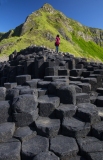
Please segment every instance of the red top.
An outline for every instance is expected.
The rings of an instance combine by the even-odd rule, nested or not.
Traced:
[[[55,44],[55,46],[59,46],[60,42],[60,38],[58,37],[56,37]]]

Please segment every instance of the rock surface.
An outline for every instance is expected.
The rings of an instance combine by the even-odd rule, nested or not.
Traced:
[[[103,158],[103,95],[103,63],[88,62],[85,58],[78,58],[68,53],[57,53],[44,47],[31,46],[26,49],[19,52],[13,52],[9,57],[9,61],[0,63],[0,160],[70,160],[102,160]]]

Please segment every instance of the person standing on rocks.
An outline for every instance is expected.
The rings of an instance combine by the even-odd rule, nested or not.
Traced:
[[[59,35],[57,35],[55,41],[56,52],[58,53],[59,49],[60,42],[60,38]]]

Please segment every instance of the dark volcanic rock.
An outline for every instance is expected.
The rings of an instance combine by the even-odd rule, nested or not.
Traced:
[[[56,155],[60,157],[61,160],[66,160],[70,158],[71,157],[76,156],[76,155],[78,152],[78,147],[76,142],[74,138],[70,138],[65,136],[59,135],[57,137],[53,138],[50,139],[50,150],[56,154]]]
[[[60,105],[56,110],[56,117],[60,119],[62,119],[66,117],[70,118],[75,115],[77,107],[75,105],[71,104],[60,104]]]
[[[15,130],[15,123],[5,122],[7,123],[4,123],[0,124],[0,142],[4,142],[10,139],[10,137],[11,139],[13,135]]]
[[[59,160],[59,157],[58,157],[53,153],[49,151],[47,152],[43,152],[39,154],[36,156],[35,157],[33,160]]]
[[[17,83],[4,83],[5,88],[7,89],[11,89],[17,86]]]
[[[0,87],[0,101],[4,101],[6,96],[6,88],[4,87]]]
[[[29,75],[19,75],[21,76],[16,76],[17,84],[20,85],[21,85],[27,81],[31,80],[31,76]]]
[[[13,99],[19,96],[19,90],[17,89],[10,89],[7,91],[6,98],[8,100],[13,101]]]
[[[71,86],[67,85],[69,86],[62,86],[58,88],[57,93],[57,94],[60,98],[60,102],[64,104],[74,104],[75,106],[76,102],[76,92],[75,87]]]
[[[32,124],[37,118],[38,116],[38,111],[37,106],[38,104],[36,96],[28,94],[23,94],[25,95],[20,95],[20,96],[14,99],[12,107],[13,111],[13,118],[16,123],[17,126],[24,126]]]
[[[103,140],[103,121],[101,122],[99,122],[92,126],[92,135],[97,138],[101,140]]]
[[[38,98],[39,106],[39,115],[43,117],[46,117],[55,116],[55,109],[59,106],[60,102],[60,101],[59,97],[51,96],[44,95],[46,96],[41,96]]]
[[[12,111],[11,113],[11,108],[9,102],[7,101],[1,101],[0,104],[0,124],[11,120],[10,118]]]
[[[77,104],[82,103],[89,103],[90,101],[90,96],[86,93],[77,93],[76,96],[76,102]]]
[[[84,121],[85,122],[91,122],[89,123],[93,124],[97,122],[100,121],[100,118],[98,114],[98,110],[96,106],[92,104],[88,103],[81,103],[83,104],[78,104],[77,106],[78,108],[77,113],[77,117],[78,117]]]
[[[21,95],[26,94],[31,94],[37,97],[38,97],[38,93],[37,89],[34,89],[28,88],[26,89],[21,89],[19,94]]]
[[[77,157],[73,157],[68,160],[88,160],[84,158],[79,156],[75,156]]]
[[[39,117],[35,122],[37,130],[37,133],[42,136],[50,137],[54,137],[59,133],[60,127],[60,120],[58,119],[52,119],[45,117]]]
[[[38,79],[33,79],[29,81],[25,81],[27,82],[23,83],[23,86],[29,86],[31,88],[37,88],[37,83],[42,80]]]
[[[94,153],[103,152],[103,142],[98,140],[99,139],[97,139],[93,137],[88,137],[84,138],[78,138],[77,141],[80,148],[81,155],[86,156],[84,157],[88,157],[88,154]]]
[[[74,118],[66,118],[63,120],[62,127],[62,134],[68,136],[76,138],[79,137],[84,137],[89,134],[90,130],[90,124],[88,123],[86,123]]]
[[[21,160],[20,156],[21,148],[21,143],[19,142],[8,142],[4,143],[0,143],[0,160]]]
[[[9,57],[9,61],[5,62],[0,62],[0,160],[63,160],[102,160],[103,158],[103,113],[103,63],[89,62],[84,58],[78,58],[68,53],[56,52],[45,47],[40,47],[33,45],[18,52],[14,51]],[[52,7],[46,4],[45,6]]]
[[[27,126],[25,127],[20,127],[16,130],[14,134],[14,138],[16,138],[23,142],[24,141],[26,141],[36,136],[36,131],[34,131],[34,128],[31,128]]]
[[[28,159],[32,160],[34,156],[35,156],[41,152],[43,152],[48,151],[49,147],[49,140],[47,138],[39,136],[35,136],[35,137],[23,142],[22,145],[22,159],[24,160],[28,160]]]

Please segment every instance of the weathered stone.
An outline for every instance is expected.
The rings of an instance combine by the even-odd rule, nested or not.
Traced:
[[[63,78],[64,80],[64,78],[68,79],[70,77],[68,76],[45,76],[44,79],[46,81],[54,81],[54,80]]]
[[[100,121],[100,116],[99,118],[97,107],[95,105],[88,103],[81,103],[83,104],[78,104],[77,107],[78,107],[77,112],[77,117],[84,121],[85,122],[91,122],[89,123],[93,124]]]
[[[0,143],[0,160],[21,160],[20,156],[21,148],[21,143],[19,142],[8,142],[4,143]]]
[[[90,93],[91,89],[91,85],[88,83],[82,83],[77,85],[82,88],[82,92],[85,93]]]
[[[69,70],[65,69],[59,69],[58,71],[58,75],[62,76],[66,76],[69,75]]]
[[[6,88],[4,87],[0,87],[0,101],[4,101],[6,96]]]
[[[103,107],[103,96],[98,96],[96,101],[96,105],[99,107]]]
[[[48,94],[48,90],[44,88],[39,88],[37,89],[38,93],[38,97],[43,96]]]
[[[54,82],[65,82],[65,84],[69,84],[69,79],[63,78],[59,79],[61,78],[57,79],[55,79]]]
[[[103,152],[96,152],[94,153],[87,153],[87,158],[90,160],[102,160],[103,158]]]
[[[31,88],[37,88],[37,83],[42,80],[38,79],[33,79],[29,81],[25,81],[27,82],[23,83],[23,86],[29,86]]]
[[[16,80],[18,85],[21,85],[27,81],[30,81],[31,79],[31,75],[19,75],[21,76],[16,76]]]
[[[20,91],[20,95],[27,94],[36,95],[34,96],[38,97],[38,93],[37,89],[33,89],[29,88],[27,89],[21,89]]]
[[[45,76],[57,76],[58,74],[58,68],[56,67],[49,67],[45,69]]]
[[[66,117],[70,118],[75,115],[77,107],[72,104],[60,104],[60,105],[56,110],[56,117],[62,120],[62,119]]]
[[[60,102],[64,104],[74,104],[75,106],[76,102],[76,92],[75,87],[68,85],[66,86],[62,86],[57,89],[57,96],[60,97]]]
[[[28,140],[23,142],[22,145],[22,154],[21,152],[22,158],[24,160],[28,160],[28,159],[32,160],[35,156],[41,152],[43,152],[48,151],[49,147],[49,140],[47,138],[39,136],[36,136]]]
[[[103,140],[103,121],[101,122],[99,122],[93,125],[92,128],[92,135],[97,138],[101,140]]]
[[[37,107],[38,103],[36,97],[34,95],[26,94],[24,95],[20,95],[19,97],[15,98],[12,105],[13,113],[13,118],[17,126],[22,126],[20,127],[32,124],[37,118],[38,116],[38,111]]]
[[[54,138],[51,138],[50,141],[50,151],[54,152],[57,156],[59,156],[61,160],[66,160],[70,158],[71,157],[76,156],[76,155],[78,152],[78,147],[76,142],[74,138],[67,137],[65,136],[59,135]]]
[[[11,138],[12,138],[13,135],[15,130],[15,123],[5,122],[7,123],[4,123],[0,124],[0,142],[4,142]]]
[[[35,122],[37,130],[37,133],[42,136],[50,137],[54,137],[59,133],[60,127],[60,120],[56,119],[52,119],[45,117],[39,117]]]
[[[45,152],[43,152],[39,154],[36,156],[35,157],[33,160],[59,160],[59,157],[58,157],[53,153],[49,151]]]
[[[50,81],[39,81],[37,85],[38,88],[48,88],[48,87],[50,83]]]
[[[19,113],[13,113],[13,123],[14,121],[17,127],[22,127],[30,125],[34,126],[32,125],[34,125],[34,121],[38,118],[39,114],[38,116],[38,108],[32,111],[31,112],[26,110],[25,112]]]
[[[10,117],[11,113],[11,109],[10,105],[8,101],[1,101],[0,104],[0,124],[11,120]]]
[[[19,96],[19,90],[17,89],[9,89],[7,92],[6,96],[6,100],[14,101],[13,100],[13,99]]]
[[[89,71],[84,71],[83,70],[82,75],[84,78],[89,77],[91,72]]]
[[[59,106],[60,102],[60,101],[59,97],[51,96],[44,95],[46,96],[41,96],[38,98],[39,106],[38,105],[39,109],[39,115],[43,117],[52,117],[53,116],[54,118],[55,114],[55,109]]]
[[[71,76],[69,77],[70,81],[80,81],[81,83],[81,77],[75,77]]]
[[[83,78],[81,81],[84,83],[89,83],[91,86],[91,90],[94,91],[96,90],[97,86],[97,79],[95,78]]]
[[[57,89],[59,89],[62,85],[63,87],[65,83],[63,82],[51,82],[48,87],[48,93],[51,95],[57,95]]]
[[[82,103],[89,103],[90,101],[90,96],[86,93],[77,93],[76,96],[76,102],[77,104]]]
[[[96,91],[102,95],[103,95],[103,88],[101,87],[102,88],[97,88],[97,90]]]
[[[76,93],[82,93],[82,88],[81,88],[78,86],[74,84],[73,86],[75,87]]]
[[[36,130],[35,132],[34,128],[31,128],[27,126],[25,127],[21,127],[17,128],[17,129],[14,134],[14,138],[16,138],[20,140],[21,142],[26,141],[36,136]]]
[[[77,157],[73,157],[68,160],[88,160],[84,158],[79,156],[75,156]]]
[[[30,94],[27,94],[23,95],[18,96],[20,97],[15,98],[13,102],[12,107],[14,113],[22,113],[24,111],[25,112],[30,111],[34,111],[37,107],[38,104],[36,96]]]
[[[5,88],[7,89],[11,89],[17,86],[17,83],[4,83]]]
[[[83,157],[88,157],[88,154],[91,153],[103,152],[103,142],[98,140],[99,139],[97,139],[93,137],[88,137],[84,138],[79,138],[78,137],[77,142],[80,148],[80,151],[81,155],[85,156]]]
[[[97,107],[98,113],[98,114],[101,118],[102,122],[103,120],[103,107]]]
[[[62,134],[68,136],[76,138],[79,137],[84,137],[89,134],[90,130],[90,124],[88,123],[83,122],[75,118],[66,118],[63,120],[62,127]]]
[[[70,72],[70,76],[76,76],[74,77],[78,76],[81,76],[83,71],[87,70],[85,69],[72,69]]]

